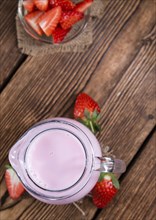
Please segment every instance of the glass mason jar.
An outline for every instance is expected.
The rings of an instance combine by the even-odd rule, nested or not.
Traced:
[[[51,204],[65,204],[74,202],[82,198],[90,192],[98,180],[101,172],[109,172],[120,173],[124,172],[126,168],[125,163],[121,160],[110,157],[103,157],[99,143],[96,138],[89,129],[82,124],[74,120],[65,118],[53,118],[42,121],[35,125],[26,132],[24,134],[11,149],[9,153],[9,161],[19,177],[25,188],[33,197],[43,202]]]

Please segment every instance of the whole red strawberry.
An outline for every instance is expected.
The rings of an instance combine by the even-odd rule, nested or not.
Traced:
[[[102,173],[99,180],[94,187],[92,191],[93,202],[97,208],[104,208],[113,198],[116,194],[119,188],[119,183],[114,174],[110,173],[106,173],[104,174]]]
[[[100,130],[98,123],[99,117],[100,119],[100,114],[99,114],[101,110],[100,109],[99,105],[88,95],[84,93],[80,93],[77,98],[75,103],[74,110],[74,118],[78,120],[88,127],[93,133],[95,133]]]

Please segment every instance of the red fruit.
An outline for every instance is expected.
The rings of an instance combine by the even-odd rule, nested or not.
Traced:
[[[23,194],[25,190],[23,186],[15,172],[11,167],[7,166],[8,167],[5,173],[5,180],[8,191],[11,198],[15,200],[16,199],[17,199]]]
[[[47,36],[50,36],[55,29],[61,18],[61,16],[62,10],[60,6],[58,6],[50,10],[45,13],[39,18],[38,23],[41,28]]]
[[[61,27],[57,27],[53,33],[53,35],[52,33],[54,43],[58,43],[62,41],[63,41],[64,38],[71,29],[72,28],[70,28],[66,30],[62,29]]]
[[[99,131],[99,128],[98,121],[100,117],[100,111],[101,111],[99,106],[91,97],[84,93],[80,93],[82,94],[79,94],[76,100],[74,108],[74,118],[78,120],[84,124],[94,133],[97,131]]]
[[[68,0],[50,0],[50,5],[52,5],[52,7],[61,6],[62,10],[66,11],[67,9],[67,11],[70,10],[74,9],[75,5],[72,1]]]
[[[29,12],[32,12],[33,11],[35,7],[34,2],[33,0],[24,0],[23,3],[24,8]]]
[[[68,12],[63,12],[62,15],[60,22],[62,28],[66,30],[67,29],[69,28],[80,20],[84,17],[84,14],[80,12],[74,11],[66,11]]]
[[[111,173],[106,173],[102,179],[101,181],[97,182],[92,191],[93,203],[97,206],[95,207],[101,208],[105,207],[113,198],[116,194],[119,188],[119,184],[118,181],[115,176]]]
[[[84,1],[77,4],[76,5],[75,10],[80,12],[84,12],[88,7],[90,7],[93,2],[93,0],[84,0]]]
[[[46,11],[48,8],[49,0],[34,0],[34,3],[37,8],[41,11]]]
[[[26,15],[25,18],[25,19],[29,25],[33,28],[35,32],[41,36],[43,33],[42,29],[40,27],[37,22],[40,17],[43,13],[39,11],[34,11],[36,12],[32,12]]]

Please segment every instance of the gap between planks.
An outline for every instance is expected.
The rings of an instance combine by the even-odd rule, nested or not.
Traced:
[[[155,156],[154,151],[155,153],[156,135],[156,129],[151,138],[147,142],[142,152],[138,155],[137,159],[133,165],[128,171],[126,176],[122,181],[122,188],[114,199],[114,202],[104,210],[102,210],[96,220],[114,220],[114,216],[116,216],[116,220],[151,220],[155,219],[154,215],[156,204],[154,204],[155,200],[155,195],[154,191],[155,185],[155,164],[156,166]]]
[[[44,108],[44,116],[45,114],[48,108],[46,106],[46,111],[45,110]],[[50,112],[51,110],[51,102],[50,104]],[[58,98],[57,96],[55,99]],[[54,99],[53,102],[54,104]],[[43,113],[42,116],[43,118]],[[135,9],[134,8],[134,10],[135,10]],[[46,104],[47,106],[47,103]]]
[[[15,74],[16,72],[25,61],[27,57],[27,55],[23,54],[19,57],[19,58],[17,62],[13,68],[10,72],[7,77],[2,83],[0,86],[0,94],[2,92],[9,83]]]
[[[131,161],[128,165],[126,169],[126,172],[121,175],[119,179],[120,180],[120,184],[122,184],[123,180],[127,177],[132,167],[136,164],[137,160],[141,155],[149,143],[154,134],[156,130],[156,125],[151,131],[144,141],[140,148],[138,150]],[[95,214],[92,219],[93,220],[97,220],[98,217],[102,211],[102,209],[97,209],[96,213]]]

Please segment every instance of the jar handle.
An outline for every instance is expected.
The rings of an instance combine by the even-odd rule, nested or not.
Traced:
[[[126,165],[124,161],[119,159],[114,159],[113,157],[109,157],[105,156],[107,157],[98,157],[98,158],[100,161],[100,168],[96,170],[98,171],[103,172],[123,173],[126,171]]]

